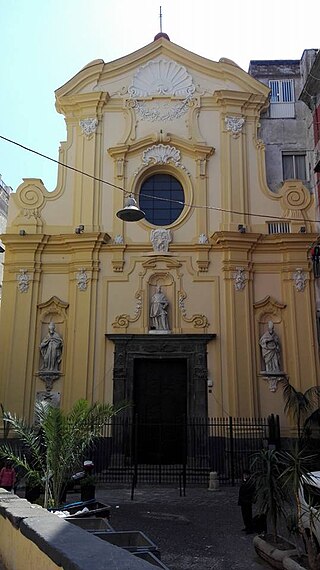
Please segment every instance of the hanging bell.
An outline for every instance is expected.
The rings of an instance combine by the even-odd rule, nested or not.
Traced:
[[[136,201],[132,194],[125,200],[125,207],[116,213],[117,217],[124,221],[131,222],[139,221],[145,217],[145,213],[138,208]]]

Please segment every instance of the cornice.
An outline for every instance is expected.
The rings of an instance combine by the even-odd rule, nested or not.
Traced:
[[[215,232],[211,237],[212,243],[216,246],[223,250],[228,249],[249,250],[260,241],[262,234],[258,233],[245,233],[241,234],[238,232],[224,231],[219,232]]]
[[[240,111],[245,113],[249,110],[253,111],[256,113],[260,112],[268,107],[268,94],[269,90],[265,93],[261,94],[229,90],[218,90],[213,93],[212,100],[213,104],[222,107],[224,107],[226,112],[231,108],[239,107]]]
[[[164,144],[162,145],[170,144],[183,150],[189,154],[197,156],[199,158],[206,158],[214,154],[215,150],[214,147],[201,143],[193,143],[181,137],[176,136],[170,133],[162,134],[164,133],[153,133],[153,134],[140,139],[131,144],[117,145],[118,146],[108,148],[108,153],[112,158],[123,157],[130,153],[138,153],[147,148],[148,146],[156,144]]]
[[[115,77],[132,71],[146,62],[153,58],[164,56],[177,61],[188,68],[192,68],[205,75],[223,80],[230,80],[236,83],[240,89],[256,93],[262,93],[266,98],[269,91],[267,87],[255,79],[233,62],[222,57],[218,63],[196,54],[174,43],[163,38],[156,40],[134,52],[116,60],[106,63],[102,60],[96,60],[90,63],[55,92],[57,99],[70,93],[79,91],[91,83],[110,80]]]
[[[13,253],[32,252],[36,252],[40,249],[45,247],[48,242],[48,236],[40,234],[25,234],[25,235],[5,233],[1,235],[1,239],[3,243],[9,251]]]
[[[82,118],[94,114],[97,118],[101,118],[103,108],[110,98],[108,92],[94,92],[92,91],[88,93],[76,94],[68,96],[62,96],[56,99],[56,110],[60,113],[68,117]]]

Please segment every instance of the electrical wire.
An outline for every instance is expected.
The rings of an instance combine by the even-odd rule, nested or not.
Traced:
[[[216,206],[208,206],[196,204],[191,204],[178,200],[156,196],[140,192],[140,195],[144,197],[166,202],[175,203],[187,207],[195,209],[201,209],[217,211],[223,213],[232,213],[238,215],[256,217],[265,219],[269,218],[273,220],[284,220],[283,216],[264,214],[260,214],[252,212],[246,211],[223,208]],[[53,158],[40,152],[15,141],[0,134],[0,139],[10,143],[36,155],[48,160],[96,181],[121,191],[126,195],[130,195],[132,193],[119,186],[111,182],[110,182],[77,168]],[[303,218],[294,217],[294,221],[306,222],[307,221]],[[308,222],[318,223],[320,220],[309,219]],[[286,218],[286,221],[290,221],[292,218]],[[320,181],[317,181],[316,186],[320,184]]]

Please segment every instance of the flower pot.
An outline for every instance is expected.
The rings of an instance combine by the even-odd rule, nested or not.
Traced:
[[[284,568],[283,563],[284,558],[297,553],[295,546],[287,541],[280,536],[277,543],[272,542],[270,535],[266,535],[265,537],[259,535],[254,537],[253,541],[254,547],[258,555],[265,560],[272,566],[281,570]]]

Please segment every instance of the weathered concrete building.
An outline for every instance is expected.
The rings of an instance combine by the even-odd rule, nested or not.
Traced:
[[[320,50],[306,50],[302,59],[303,63],[303,76],[304,82],[302,90],[300,94],[300,100],[306,104],[312,116],[308,131],[308,147],[311,151],[310,165],[314,174],[314,185],[318,208],[320,202],[319,198],[320,194]]]
[[[316,338],[314,275],[306,251],[315,237],[315,206],[306,181],[292,179],[267,185],[265,171],[265,145],[261,137],[260,116],[269,106],[269,88],[226,58],[214,63],[171,42],[161,33],[153,42],[134,53],[110,63],[95,59],[56,92],[56,109],[66,118],[67,138],[60,148],[60,161],[71,168],[59,167],[57,188],[49,193],[39,179],[26,179],[11,197],[7,232],[3,237],[6,248],[3,301],[1,316],[1,373],[0,400],[7,408],[32,419],[35,399],[45,392],[67,409],[81,396],[92,401],[131,400],[139,413],[168,421],[178,416],[265,416],[272,412],[283,415],[282,392],[275,379],[286,374],[296,388],[303,391],[319,379],[319,362]],[[131,193],[146,216],[138,222],[125,222],[116,215]],[[292,144],[282,151],[306,152],[294,139],[296,127],[292,127]],[[268,328],[271,336],[269,349],[264,344]],[[281,158],[272,153],[273,160],[281,170]],[[285,228],[285,233],[272,231],[277,227]]]
[[[270,104],[267,110],[261,114],[259,135],[266,145],[266,170],[268,187],[276,193],[285,180],[296,178],[302,179],[304,183],[312,192],[313,186],[312,166],[313,162],[312,146],[310,146],[310,128],[312,124],[311,111],[298,99],[304,84],[304,69],[308,61],[314,58],[316,50],[305,50],[301,60],[280,60],[250,61],[249,73],[270,88]]]

